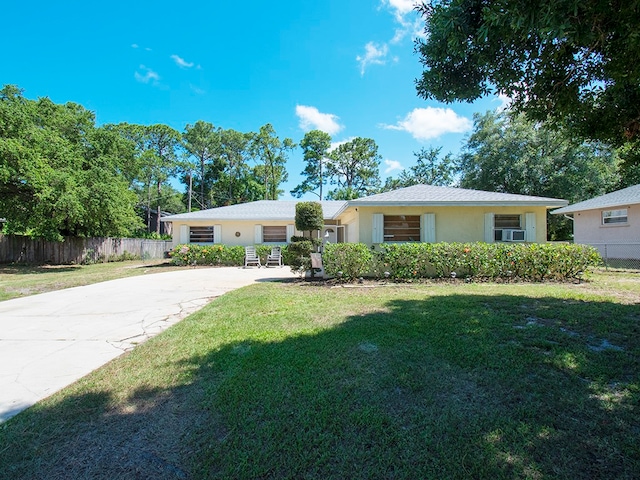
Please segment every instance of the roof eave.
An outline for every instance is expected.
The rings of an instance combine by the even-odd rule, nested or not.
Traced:
[[[611,203],[598,205],[594,206],[589,206],[582,208],[577,205],[572,207],[572,206],[567,207],[551,212],[553,214],[565,214],[581,212],[596,210],[609,209],[617,207],[628,207],[634,204],[634,202],[628,202],[624,203],[617,202]],[[640,202],[636,202],[635,204],[640,204]],[[579,208],[574,208],[577,206]]]
[[[391,201],[373,202],[350,202],[350,206],[368,206],[377,207],[396,206],[405,207],[416,206],[420,207],[424,206],[431,207],[470,206],[516,206],[520,207],[525,206],[543,206],[547,208],[561,207],[567,205],[569,202],[562,200],[556,201],[524,201],[520,202],[508,201],[503,202],[495,201],[473,201],[421,202],[395,202]]]

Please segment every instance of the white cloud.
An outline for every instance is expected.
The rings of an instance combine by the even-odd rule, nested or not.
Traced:
[[[393,160],[385,159],[384,162],[387,167],[383,173],[388,174],[394,171],[399,170],[404,170],[404,168],[401,164],[400,162]]]
[[[373,64],[384,65],[386,62],[386,57],[388,53],[388,47],[386,43],[379,46],[373,42],[370,42],[365,45],[365,54],[362,56],[358,55],[356,58],[360,66],[361,75],[363,75],[367,67]]]
[[[131,47],[135,49],[139,48],[139,45],[134,43],[134,44],[131,45]]]
[[[446,108],[440,108],[429,107],[425,108],[417,108],[412,111],[402,120],[395,125],[382,125],[383,128],[397,130],[405,131],[411,134],[416,140],[426,140],[438,137],[447,133],[464,133],[472,128],[472,121],[465,117],[457,115],[452,109]]]
[[[399,24],[399,28],[397,28],[391,43],[398,43],[408,35],[415,38],[423,35],[424,25],[420,15],[414,10],[418,0],[381,0],[381,4],[391,10],[395,20]]]
[[[206,90],[205,90],[194,85],[190,83],[189,82],[189,86],[191,90],[195,93],[199,95],[203,95],[206,94]]]
[[[374,64],[382,65],[386,64],[386,58],[389,52],[389,48],[388,43],[394,45],[400,43],[405,37],[409,36],[413,39],[424,36],[424,24],[422,18],[415,9],[419,0],[380,0],[379,8],[384,8],[389,11],[393,16],[396,26],[392,39],[387,43],[377,44],[374,41],[366,43],[364,55],[358,55],[356,59],[360,66],[361,75],[363,75],[368,66]],[[396,55],[392,60],[395,62],[399,61]]]
[[[415,7],[418,2],[415,0],[382,0],[382,4],[387,6],[392,9],[397,17],[401,17],[414,10]]]
[[[349,138],[339,141],[335,142],[331,142],[328,152],[332,152],[340,146],[349,142],[350,142],[356,138],[357,137],[349,137]]]
[[[190,68],[194,66],[194,62],[188,62],[179,56],[174,54],[169,57],[180,67],[183,68]]]
[[[135,72],[134,77],[137,81],[145,84],[151,82],[155,85],[159,81],[160,77],[158,73],[147,67],[143,65],[140,65],[139,69],[143,71],[143,74],[138,71]]]
[[[302,130],[307,131],[315,129],[323,131],[332,136],[342,130],[343,126],[338,123],[339,117],[333,114],[321,113],[315,106],[296,105],[296,114],[299,118],[299,125]]]
[[[497,102],[495,101],[500,102],[500,104],[496,109],[497,112],[502,112],[510,108],[513,99],[504,94],[501,93],[492,101]]]

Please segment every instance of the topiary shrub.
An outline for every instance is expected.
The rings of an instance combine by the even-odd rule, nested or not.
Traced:
[[[311,269],[311,254],[315,249],[313,243],[308,239],[300,241],[291,242],[288,247],[287,262],[293,272],[301,275],[305,272]]]
[[[324,221],[322,207],[319,202],[308,201],[310,202],[300,202],[296,204],[296,208],[295,223],[296,229],[303,232],[308,231],[310,237],[312,231],[318,230],[322,230]]]
[[[300,202],[296,204],[295,226],[297,230],[310,233],[308,237],[293,236],[289,245],[290,254],[288,260],[292,270],[296,273],[302,274],[307,271],[311,271],[311,277],[313,277],[315,272],[311,267],[311,253],[317,252],[319,247],[322,243],[321,239],[311,239],[313,231],[322,230],[323,226],[323,216],[322,207],[319,202]]]

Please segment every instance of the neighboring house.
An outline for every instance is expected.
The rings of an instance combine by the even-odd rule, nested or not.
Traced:
[[[418,185],[348,201],[321,201],[325,222],[323,237],[328,242],[360,242],[370,245],[392,242],[466,242],[523,241],[539,243],[546,242],[546,213],[548,208],[564,206],[569,202],[559,199],[489,192],[448,187]],[[174,245],[185,243],[220,243],[230,245],[285,244],[295,232],[294,222],[296,201],[260,201],[165,217],[161,221],[173,223]]]
[[[640,184],[610,193],[552,211],[551,214],[573,215],[574,242],[598,247],[603,255],[609,258],[623,258],[640,259]],[[606,244],[612,246],[607,248]]]
[[[140,217],[143,221],[146,228],[148,232],[152,233],[157,231],[157,226],[158,220],[157,209],[152,209],[148,210],[146,206],[140,206],[138,212]],[[167,235],[172,235],[172,226],[171,222],[166,223],[161,221],[160,226],[160,234]],[[161,218],[163,218],[171,215],[171,213],[165,211],[161,211]]]

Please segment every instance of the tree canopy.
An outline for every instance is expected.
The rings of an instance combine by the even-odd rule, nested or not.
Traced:
[[[302,174],[304,178],[303,182],[295,187],[290,193],[299,198],[306,193],[313,192],[317,194],[321,202],[323,198],[323,187],[326,182],[326,158],[331,145],[331,138],[328,133],[318,130],[311,130],[305,134],[300,144],[303,152],[303,159],[306,164],[305,168]]]
[[[488,112],[474,117],[474,129],[457,160],[460,187],[482,190],[566,199],[573,203],[597,196],[615,189],[619,180],[617,169],[618,157],[615,150],[602,144],[577,141],[565,130],[552,129],[528,120],[522,115],[510,115],[505,113]],[[549,239],[567,239],[571,232],[571,225],[560,216],[549,216]]]
[[[380,158],[377,145],[373,139],[357,137],[352,140],[340,145],[329,154],[328,173],[331,183],[337,187],[329,193],[328,198],[335,200],[348,200],[374,193],[380,185],[379,170]]]
[[[210,182],[206,182],[207,166],[220,158],[221,140],[220,128],[215,128],[211,123],[198,120],[194,125],[188,124],[182,134],[184,147],[189,156],[196,160],[196,166],[198,173],[197,179],[198,189],[197,202],[200,208],[209,208],[211,204],[210,194]],[[187,174],[191,175],[191,171]]]
[[[260,128],[258,133],[252,135],[249,145],[249,150],[254,159],[259,163],[254,170],[257,177],[261,178],[263,182],[265,200],[276,200],[284,192],[278,187],[289,178],[286,169],[286,163],[288,154],[296,145],[289,137],[282,140],[277,136],[275,130],[271,124],[265,124]]]
[[[129,183],[123,173],[128,170],[127,164],[132,161],[131,152],[124,139],[109,129],[95,126],[93,114],[74,102],[58,106],[45,97],[36,101],[25,99],[19,89],[13,86],[5,86],[0,92],[0,211],[7,221],[6,230],[56,240],[64,236],[125,236],[132,233],[141,224],[134,210],[136,196],[129,188]]]
[[[522,0],[431,0],[416,7],[426,20],[425,39],[418,39],[416,47],[425,70],[416,82],[418,96],[448,102],[459,100],[472,101],[488,94],[501,94],[511,98],[515,109],[536,120],[550,120],[558,124],[565,124],[585,138],[605,141],[617,145],[640,138],[640,5],[636,2],[609,0],[542,0],[533,2]]]

